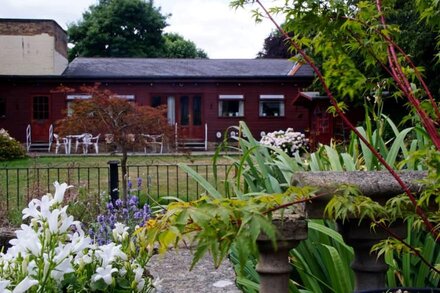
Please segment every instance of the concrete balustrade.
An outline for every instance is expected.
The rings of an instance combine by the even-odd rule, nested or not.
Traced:
[[[325,219],[324,208],[341,185],[349,185],[357,187],[360,193],[382,204],[392,197],[404,192],[401,187],[390,173],[383,171],[377,171],[329,172],[296,172],[292,178],[291,184],[297,186],[313,186],[319,189],[318,194],[327,194],[306,204],[307,218]],[[290,268],[288,257],[289,250],[297,246],[300,241],[307,238],[307,229],[305,220],[301,218],[288,218],[283,221],[279,220],[274,222],[280,233],[277,249],[274,248],[269,240],[261,236],[257,243],[260,253],[260,258],[256,269],[260,276],[260,293],[287,293]],[[386,232],[379,228],[372,230],[368,220],[360,222],[354,216],[348,221],[338,223],[338,228],[346,243],[354,248],[355,257],[351,266],[355,274],[355,291],[385,288],[385,274],[388,268],[382,257],[378,258],[376,254],[370,253],[371,247],[375,244],[389,236]],[[426,176],[425,172],[411,172],[399,173],[402,179],[413,193],[420,193],[423,189],[423,185],[418,181]],[[396,222],[390,228],[395,234],[403,238],[406,236],[406,226]]]

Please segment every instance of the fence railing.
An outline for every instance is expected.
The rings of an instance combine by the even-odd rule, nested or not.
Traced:
[[[45,194],[54,192],[53,181],[64,182],[75,187],[68,191],[73,194],[82,190],[93,196],[107,196],[109,192],[109,167],[76,167],[61,167],[7,168],[0,168],[0,205],[7,211],[14,209],[20,210],[33,198],[39,197]],[[176,197],[186,201],[197,199],[204,190],[195,180],[175,164],[157,164],[153,165],[134,165],[128,166],[127,180],[131,181],[132,192],[137,194],[145,202],[157,201],[161,202],[163,197]],[[215,185],[212,165],[189,165],[210,183]],[[217,170],[218,185],[226,177],[228,165],[217,165]],[[121,172],[119,172],[119,183],[123,180]]]

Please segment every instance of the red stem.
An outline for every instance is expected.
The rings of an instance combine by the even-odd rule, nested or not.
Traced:
[[[388,43],[388,47],[389,57],[390,66],[397,72],[399,78],[397,79],[393,77],[401,89],[406,89],[404,92],[408,99],[415,108],[424,125],[432,140],[437,149],[440,150],[440,137],[437,131],[433,122],[424,110],[420,107],[420,101],[415,97],[410,84],[406,76],[403,72],[393,45],[392,43]],[[376,0],[376,4],[378,11],[380,15],[380,20],[384,28],[387,26],[382,10],[381,0]]]
[[[429,221],[424,211],[418,206],[416,198],[411,192],[408,187],[399,176],[377,151],[360,133],[353,125],[345,115],[338,105],[338,104],[331,91],[326,83],[322,74],[313,61],[300,47],[279,25],[265,7],[259,0],[256,1],[279,31],[290,43],[311,67],[317,75],[324,89],[336,111],[343,121],[356,135],[370,150],[397,181],[409,198],[416,209],[416,213],[420,216],[428,230],[438,242],[440,238],[433,226]]]

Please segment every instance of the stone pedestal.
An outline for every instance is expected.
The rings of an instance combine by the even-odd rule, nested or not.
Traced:
[[[274,224],[277,228],[279,232],[279,236],[277,240],[277,246],[274,248],[272,241],[268,239],[265,235],[262,235],[258,238],[257,243],[260,255],[256,270],[259,274],[260,278],[260,293],[288,293],[289,276],[291,271],[291,266],[288,260],[288,255],[290,250],[298,245],[300,241],[307,238],[307,222],[303,219],[291,219],[289,218],[283,221],[275,219]]]
[[[388,267],[384,260],[383,255],[378,258],[376,253],[370,253],[372,247],[380,241],[388,238],[389,236],[384,230],[378,227],[374,230],[371,229],[369,221],[364,221],[359,224],[357,219],[343,223],[338,223],[338,229],[347,244],[353,247],[355,256],[351,266],[355,274],[355,292],[372,289],[373,288],[386,288],[386,280],[385,278]],[[403,238],[406,237],[406,225],[399,223],[391,226],[390,228],[394,233]]]

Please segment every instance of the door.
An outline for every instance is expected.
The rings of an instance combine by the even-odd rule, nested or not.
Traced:
[[[312,136],[312,140],[316,143],[321,143],[326,144],[330,143],[332,136],[333,131],[332,130],[333,126],[331,116],[326,110],[327,106],[320,104],[316,104],[313,111],[312,116],[312,124],[311,131],[310,135]]]
[[[202,100],[201,96],[197,95],[183,95],[179,97],[178,118],[182,133],[182,136],[187,139],[203,139],[204,137],[203,125],[202,104]]]
[[[32,131],[32,142],[47,142],[49,138],[49,128],[51,123],[49,118],[50,118],[49,104],[50,101],[49,96],[45,96],[41,95],[42,96],[32,96],[32,119],[31,123]]]

